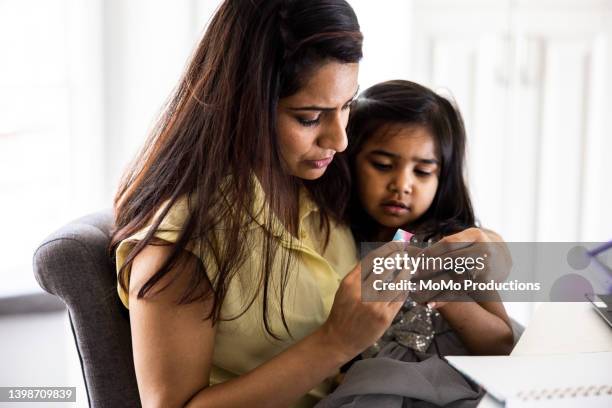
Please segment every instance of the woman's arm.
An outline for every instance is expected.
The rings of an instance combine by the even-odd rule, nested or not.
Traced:
[[[143,407],[182,407],[190,397],[208,385],[216,329],[209,320],[203,321],[209,310],[211,304],[199,302],[178,306],[176,302],[180,297],[187,286],[191,267],[195,268],[196,257],[190,257],[190,261],[181,268],[175,267],[153,287],[152,292],[168,285],[164,290],[141,299],[137,298],[138,291],[161,266],[170,252],[170,247],[148,245],[135,258],[132,265],[129,284],[129,307],[133,354],[137,380],[141,401]]]
[[[138,385],[143,407],[227,407],[246,406],[287,407],[326,378],[336,373],[339,367],[374,342],[389,325],[403,301],[361,303],[360,298],[360,270],[359,265],[344,278],[336,295],[329,318],[322,327],[254,370],[241,376],[218,385],[208,386],[214,346],[215,327],[203,320],[211,305],[201,302],[178,306],[175,302],[189,282],[189,273],[179,273],[178,268],[165,276],[153,289],[169,285],[165,290],[143,299],[137,299],[138,289],[158,270],[171,248],[162,246],[147,246],[133,261],[130,283],[130,313],[134,359]]]
[[[257,407],[261,406],[270,407],[288,407],[300,397],[316,386],[322,381],[338,372],[339,368],[348,360],[345,354],[334,347],[327,340],[325,334],[320,331],[316,331],[295,344],[287,350],[248,373],[226,382],[203,389],[188,402],[187,407]]]

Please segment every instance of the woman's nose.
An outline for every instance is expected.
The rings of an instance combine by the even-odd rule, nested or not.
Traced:
[[[347,148],[348,142],[346,131],[346,121],[342,114],[337,114],[329,123],[325,131],[321,136],[318,143],[320,147],[338,152],[342,152]]]

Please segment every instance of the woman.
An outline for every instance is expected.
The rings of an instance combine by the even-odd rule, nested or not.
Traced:
[[[348,107],[357,91],[357,76],[362,38],[354,11],[342,0],[298,1],[261,1],[227,1],[217,11],[155,133],[124,180],[116,196],[116,231],[111,245],[117,246],[120,294],[130,311],[135,367],[143,406],[288,406],[336,372],[338,368],[382,334],[397,308],[394,304],[364,305],[358,302],[359,280],[354,244],[347,228],[337,224],[349,191],[343,167],[333,160],[334,153],[345,150]],[[340,281],[347,273],[335,305],[331,306]]]
[[[349,196],[348,171],[333,155],[347,148],[346,125],[350,103],[357,92],[357,77],[362,39],[355,13],[344,0],[228,0],[218,9],[163,117],[131,169],[126,173],[115,199],[116,229],[110,246],[116,251],[120,297],[130,312],[135,369],[143,406],[203,406],[210,407],[311,405],[326,392],[326,379],[380,337],[401,306],[401,302],[360,303],[360,279],[355,246],[348,228],[339,221]]]

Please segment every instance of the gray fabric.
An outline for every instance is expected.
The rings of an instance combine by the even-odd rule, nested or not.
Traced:
[[[36,250],[33,259],[34,274],[38,282],[44,290],[59,297],[67,306],[80,359],[90,407],[139,407],[140,403],[133,362],[129,318],[116,293],[116,275],[114,263],[107,251],[113,219],[111,211],[105,211],[81,218],[70,223],[46,238]]]
[[[441,316],[437,315],[432,319],[436,334],[433,342],[426,352],[421,353],[401,345],[394,341],[388,344],[374,357],[356,361],[348,371],[341,385],[331,394],[315,406],[318,408],[365,408],[369,407],[392,408],[428,408],[433,407],[466,408],[476,407],[484,395],[484,391],[466,379],[439,356],[469,354],[460,339]]]

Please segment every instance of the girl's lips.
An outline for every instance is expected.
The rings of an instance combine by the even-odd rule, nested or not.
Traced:
[[[330,164],[333,159],[333,156],[330,156],[330,157],[318,160],[306,160],[305,163],[311,167],[317,169],[325,168],[326,167]]]
[[[404,215],[408,213],[409,212],[409,208],[402,206],[390,204],[383,204],[382,207],[384,212],[390,215]]]

